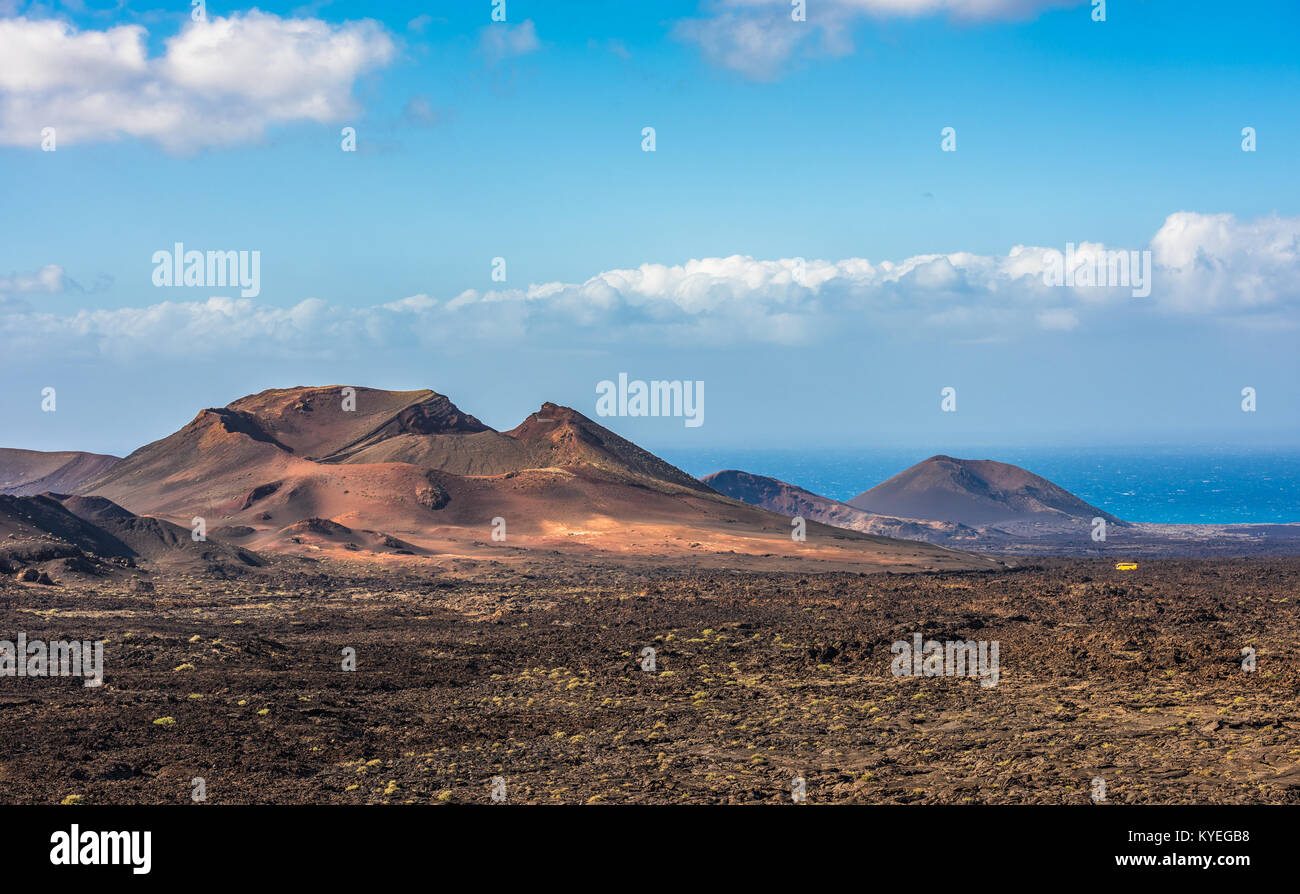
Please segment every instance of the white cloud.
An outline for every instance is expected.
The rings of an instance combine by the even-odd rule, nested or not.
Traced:
[[[55,293],[63,290],[65,286],[63,269],[59,265],[49,264],[30,274],[14,273],[8,276],[0,275],[0,295],[37,292]]]
[[[480,50],[491,63],[495,64],[509,58],[526,55],[539,49],[540,44],[533,21],[529,19],[517,25],[498,23],[485,26],[480,33]]]
[[[1265,217],[1242,223],[1233,215],[1171,214],[1150,242],[1154,279],[1150,299],[1134,298],[1130,287],[1049,287],[1042,276],[1051,254],[1065,248],[1016,246],[1003,255],[922,255],[899,261],[712,258],[603,271],[580,283],[551,282],[497,291],[468,290],[450,297],[420,294],[367,307],[341,307],[312,298],[284,308],[247,299],[220,298],[58,315],[15,305],[0,315],[0,353],[18,354],[25,349],[89,356],[229,354],[233,358],[255,358],[272,349],[280,356],[328,356],[347,349],[467,351],[522,341],[575,348],[623,343],[694,344],[845,345],[881,332],[916,334],[930,327],[938,337],[963,340],[1027,338],[1037,331],[1085,330],[1091,322],[1109,327],[1126,313],[1155,313],[1216,327],[1228,324],[1296,327],[1300,322],[1300,218]],[[7,278],[11,291],[46,289],[63,278],[57,266]],[[1086,241],[1077,247],[1079,257],[1093,257],[1107,247]]]
[[[717,0],[707,5],[710,15],[676,22],[672,34],[679,40],[697,45],[706,60],[756,80],[775,80],[800,48],[813,55],[845,55],[854,49],[849,33],[854,24],[868,16],[879,19],[944,15],[957,21],[1016,20],[1031,18],[1048,9],[1082,5],[1088,0],[811,0],[806,6],[806,21],[794,21],[790,0]]]
[[[790,22],[788,17],[769,17],[746,14],[725,13],[711,18],[682,20],[676,24],[673,33],[678,39],[697,45],[704,56],[713,64],[734,70],[755,80],[771,80],[777,77],[795,50],[809,35],[808,27]]]
[[[397,51],[383,27],[369,20],[334,26],[316,19],[288,19],[256,10],[187,24],[167,41],[162,56],[147,56],[147,31],[138,25],[83,31],[61,20],[0,19],[0,144],[39,147],[42,127],[55,127],[60,146],[80,142],[112,140],[127,136],[152,140],[175,152],[258,139],[269,125],[298,121],[336,122],[358,112],[352,96],[353,83],[364,73],[389,63]]]
[[[1273,215],[1242,223],[1230,214],[1207,215],[1181,211],[1169,216],[1150,244],[1155,264],[1162,270],[1163,281],[1169,287],[1168,300],[1182,310],[1198,312],[1262,310],[1292,304],[1300,297],[1300,218],[1283,218]]]

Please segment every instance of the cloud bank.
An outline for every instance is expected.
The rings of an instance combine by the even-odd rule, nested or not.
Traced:
[[[393,61],[397,47],[382,26],[370,20],[334,25],[315,19],[284,18],[256,10],[187,23],[179,33],[166,40],[162,56],[148,56],[146,30],[138,25],[122,25],[102,31],[82,30],[58,19],[0,19],[0,144],[39,148],[44,127],[54,127],[59,146],[132,137],[154,141],[170,151],[183,152],[206,146],[235,144],[258,139],[270,125],[303,121],[334,123],[358,112],[351,91],[360,75]]]
[[[1229,214],[1178,212],[1169,216],[1147,246],[1153,265],[1150,298],[1134,298],[1129,287],[1049,286],[1043,277],[1059,247],[1016,246],[1000,256],[962,253],[915,256],[902,261],[704,258],[677,265],[650,264],[601,272],[580,283],[553,282],[440,297],[422,294],[364,307],[338,306],[311,297],[287,307],[246,299],[220,297],[63,314],[38,309],[15,294],[48,291],[64,281],[62,270],[49,265],[36,274],[0,278],[0,350],[14,357],[60,352],[82,358],[227,354],[233,362],[253,362],[271,349],[281,356],[325,356],[348,350],[471,351],[495,347],[562,345],[576,350],[630,343],[669,346],[816,346],[820,349],[850,348],[872,338],[929,338],[952,341],[1008,340],[1128,325],[1153,326],[1153,337],[1163,337],[1164,321],[1179,320],[1189,325],[1294,328],[1300,323],[1300,218],[1265,217],[1243,222]],[[1077,262],[1086,263],[1107,246],[1085,242],[1076,246]]]

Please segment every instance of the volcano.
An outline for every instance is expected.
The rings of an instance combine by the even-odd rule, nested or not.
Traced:
[[[806,542],[792,539],[789,518],[728,497],[572,409],[548,402],[510,431],[496,431],[433,390],[399,391],[332,386],[270,389],[200,413],[178,432],[142,447],[74,490],[83,497],[102,497],[136,515],[154,516],[189,528],[197,518],[225,540],[254,550],[356,559],[370,557],[409,561],[436,555],[506,558],[537,549],[621,561],[689,560],[719,566],[786,567],[792,559],[809,568],[887,568],[906,570],[997,567],[993,561],[925,543],[904,541],[809,523]]]
[[[868,512],[915,519],[948,521],[974,526],[1016,523],[1045,524],[1068,524],[1100,517],[1110,524],[1124,524],[1121,520],[1087,503],[1055,484],[1020,467],[990,460],[965,460],[937,454],[913,466],[848,501],[850,506]]]

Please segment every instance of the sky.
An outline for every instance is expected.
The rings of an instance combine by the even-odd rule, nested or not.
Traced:
[[[508,430],[548,399],[596,417],[597,383],[618,378],[703,382],[703,425],[672,417],[597,419],[648,448],[955,444],[1300,446],[1300,53],[1300,6],[1288,0],[1236,4],[1134,0],[1097,5],[1069,0],[810,0],[803,9],[787,0],[644,2],[273,3],[260,5],[0,2],[0,446],[126,453],[185,424],[200,410],[270,387],[317,384],[436,389],[491,426]],[[156,252],[185,250],[258,252],[258,288],[158,284]],[[1086,260],[1103,251],[1149,252],[1149,295],[1129,285],[1048,284],[1069,244]],[[955,411],[943,410],[942,389],[955,389]],[[55,388],[56,410],[43,409],[44,388]]]

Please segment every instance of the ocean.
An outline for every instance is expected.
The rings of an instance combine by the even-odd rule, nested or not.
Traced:
[[[1121,448],[1075,449],[981,447],[964,450],[944,450],[949,455],[970,459],[990,459],[1018,465],[1061,486],[1087,502],[1128,521],[1158,523],[1300,523],[1300,449],[1181,448]],[[843,502],[930,456],[935,452],[890,448],[804,450],[784,449],[662,448],[658,455],[697,477],[724,469],[737,469],[780,479]]]

